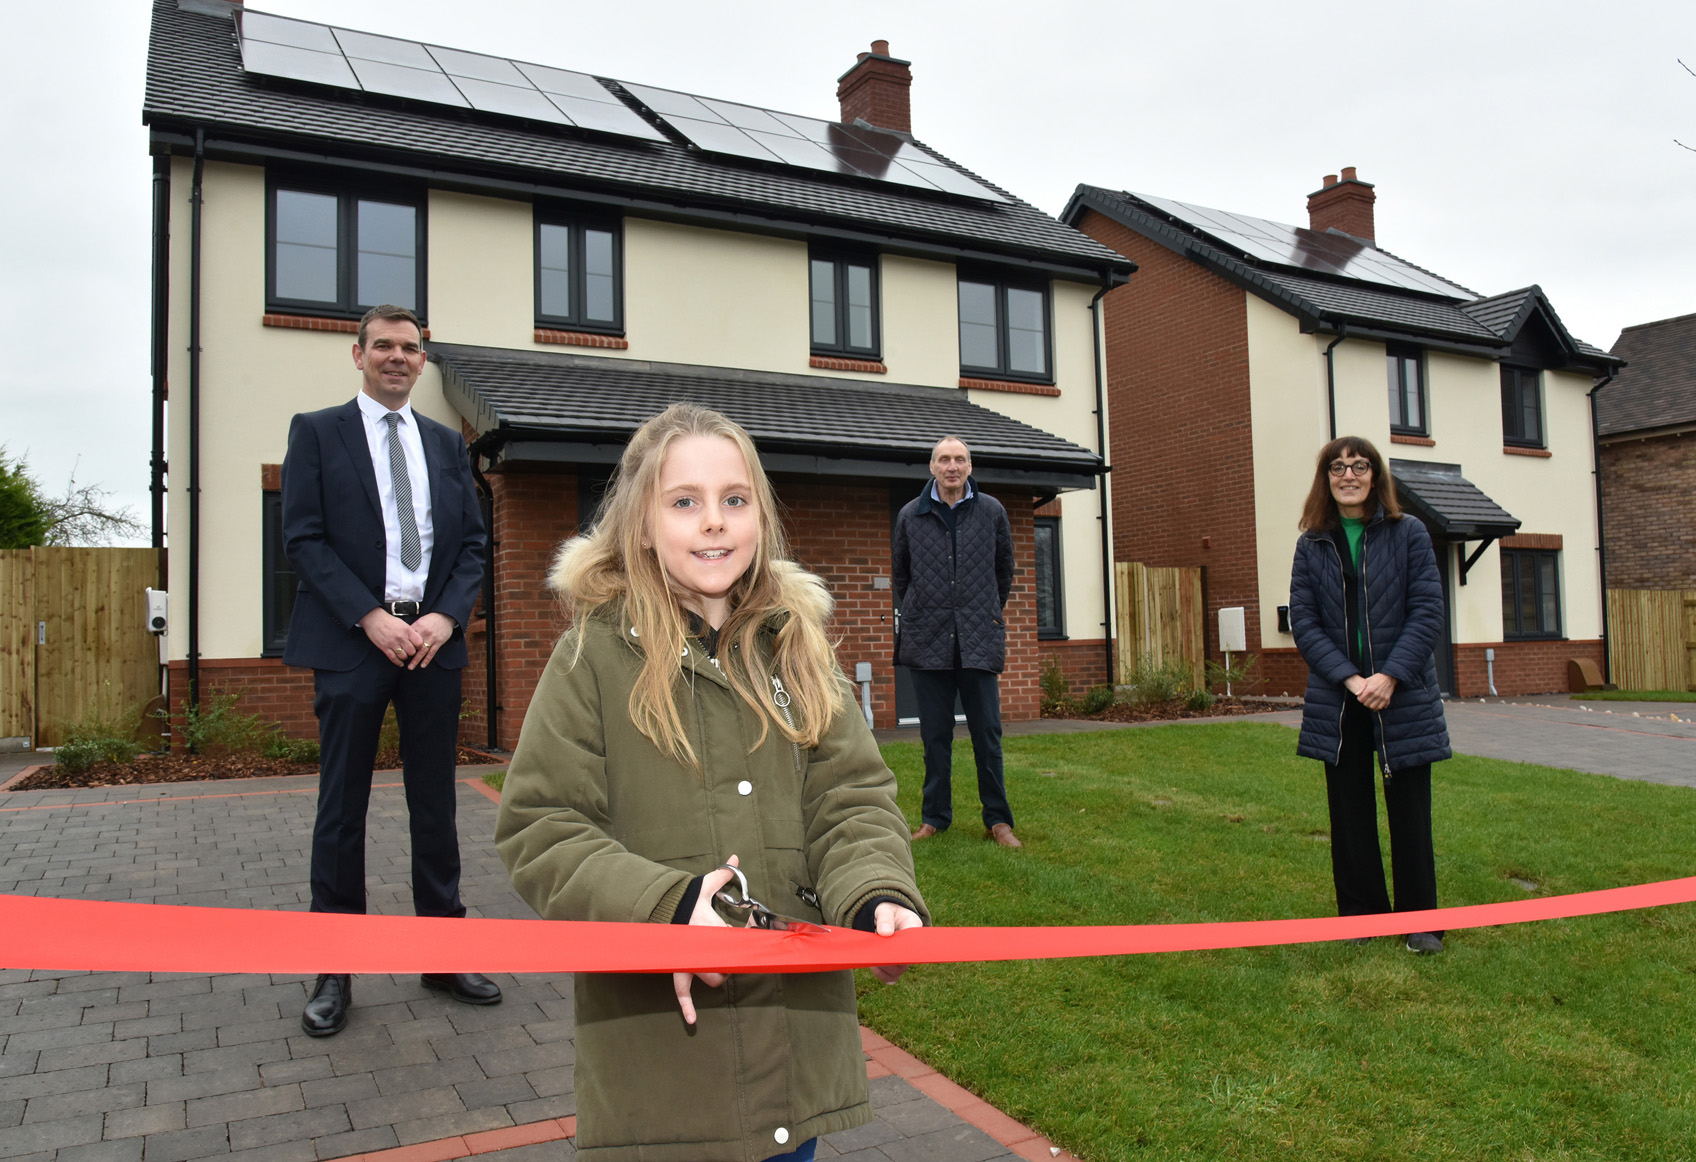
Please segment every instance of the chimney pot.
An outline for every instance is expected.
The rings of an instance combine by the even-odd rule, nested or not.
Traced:
[[[878,39],[871,43],[872,52],[857,53],[857,63],[839,78],[838,91],[842,123],[852,123],[859,119],[877,127],[905,132],[911,132],[910,98],[911,74],[908,61],[890,57],[888,40]]]
[[[1375,244],[1374,206],[1376,197],[1373,185],[1359,180],[1355,166],[1341,168],[1342,181],[1334,174],[1325,176],[1323,187],[1308,196],[1308,209],[1311,229],[1318,232],[1334,229]]]
[[[1338,174],[1328,174],[1323,177],[1322,182],[1322,188],[1327,188],[1338,184]]]

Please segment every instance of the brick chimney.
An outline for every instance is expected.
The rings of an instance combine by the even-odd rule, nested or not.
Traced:
[[[859,52],[857,63],[839,78],[838,93],[842,122],[851,124],[859,118],[877,127],[910,132],[910,62],[889,56],[889,43],[885,40],[874,40],[870,52]]]
[[[1352,236],[1375,242],[1374,209],[1375,197],[1374,186],[1356,178],[1356,167],[1342,168],[1341,178],[1334,174],[1324,176],[1322,189],[1309,194],[1307,206],[1312,230],[1321,232],[1334,228]]]

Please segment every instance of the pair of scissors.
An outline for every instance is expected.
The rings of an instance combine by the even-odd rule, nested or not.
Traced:
[[[831,929],[815,924],[775,913],[749,895],[746,879],[742,871],[733,865],[723,864],[718,869],[732,871],[734,882],[714,894],[712,901],[715,912],[732,927],[750,927],[803,934],[827,934]]]

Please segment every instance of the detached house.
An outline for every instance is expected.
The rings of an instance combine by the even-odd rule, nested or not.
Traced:
[[[1147,195],[1080,185],[1061,218],[1139,264],[1137,277],[1106,296],[1106,349],[1114,469],[1114,558],[1157,566],[1202,566],[1211,656],[1218,657],[1215,610],[1241,605],[1266,690],[1300,692],[1306,672],[1287,629],[1288,584],[1298,520],[1320,446],[1336,435],[1364,435],[1391,459],[1404,507],[1430,527],[1447,585],[1449,638],[1436,655],[1444,691],[1461,695],[1565,690],[1569,658],[1603,661],[1603,596],[1599,576],[1591,389],[1620,360],[1570,336],[1538,286],[1486,297],[1380,249],[1374,238],[1374,188],[1347,168],[1308,197],[1309,226],[1297,227]]]
[[[1038,659],[1059,651],[1089,681],[1109,673],[1103,384],[1097,378],[1096,299],[1135,269],[1131,262],[953,162],[911,134],[908,66],[878,41],[838,80],[839,118],[790,114],[587,73],[583,45],[536,49],[550,64],[511,60],[271,15],[220,0],[155,0],[144,114],[155,160],[156,482],[168,505],[173,700],[189,689],[242,691],[245,707],[310,734],[311,675],[280,664],[295,582],[281,551],[276,479],[291,414],[348,400],[359,386],[348,353],[359,315],[384,300],[412,307],[424,321],[430,360],[413,405],[466,432],[492,535],[490,576],[470,634],[466,739],[510,746],[561,623],[543,578],[554,548],[591,517],[625,439],[641,421],[677,399],[722,409],[751,431],[776,485],[798,556],[831,586],[842,668],[860,679],[875,723],[892,726],[904,712],[904,683],[892,667],[891,516],[926,481],[930,444],[947,433],[971,442],[979,483],[1002,500],[1012,517],[1019,571],[1009,612],[1011,665],[1002,690],[1008,718],[1036,717]]]

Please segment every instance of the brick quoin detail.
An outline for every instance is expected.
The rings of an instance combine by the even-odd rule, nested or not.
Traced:
[[[1601,450],[1607,584],[1612,589],[1696,589],[1696,520],[1692,519],[1691,498],[1696,495],[1696,432],[1606,444]]]
[[[1244,606],[1248,642],[1261,641],[1258,587],[1245,292],[1104,216],[1090,210],[1079,225],[1083,232],[1140,264],[1137,275],[1105,296],[1105,359],[1110,405],[1110,442],[1113,464],[1113,559],[1160,567],[1199,566],[1205,569],[1207,656],[1222,661],[1217,645],[1217,609]],[[1289,514],[1289,539],[1293,553],[1297,512]]]
[[[1456,694],[1463,699],[1490,696],[1486,649],[1495,649],[1495,683],[1498,694],[1508,696],[1554,693],[1567,691],[1567,662],[1572,659],[1590,659],[1601,670],[1603,663],[1603,643],[1599,639],[1468,643],[1455,645]],[[1307,668],[1294,648],[1262,651],[1258,668],[1263,678],[1260,693],[1300,696],[1306,691]]]
[[[1019,382],[961,377],[957,383],[960,388],[971,390],[981,390],[1052,397],[1058,397],[1062,394],[1059,388],[1052,386]]]
[[[262,316],[262,325],[269,327],[358,335],[358,322],[354,320],[322,318],[296,315],[267,313]],[[421,338],[430,339],[430,329],[424,326],[421,330]]]
[[[809,358],[809,366],[816,369],[887,374],[887,366],[881,361],[851,359],[847,358],[813,355]]]
[[[534,338],[535,343],[576,346],[605,349],[626,350],[629,346],[628,340],[622,337],[598,334],[540,328],[534,328]]]

